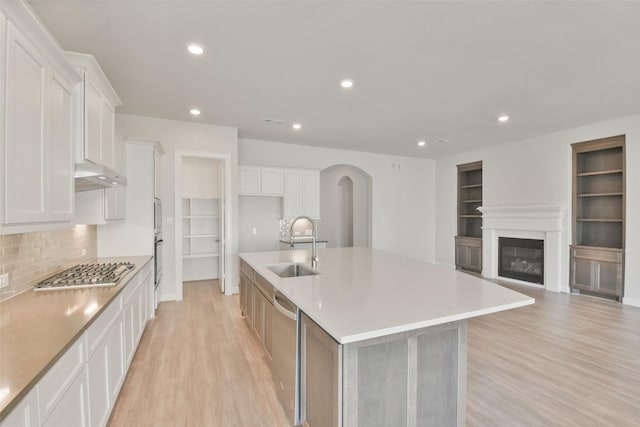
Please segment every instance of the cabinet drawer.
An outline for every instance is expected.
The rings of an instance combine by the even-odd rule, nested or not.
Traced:
[[[109,304],[109,305],[100,315],[86,331],[88,350],[88,356],[91,356],[104,336],[108,333],[109,328],[112,323],[121,312],[121,297],[118,297]]]
[[[246,274],[251,281],[255,281],[254,271],[249,265],[249,264],[242,260],[240,260],[240,270]]]
[[[623,259],[623,251],[616,249],[593,248],[581,247],[577,247],[571,246],[572,253],[572,257],[577,258],[588,259],[607,262],[622,263]]]
[[[129,282],[125,286],[125,287],[121,293],[121,297],[123,306],[127,304],[131,299],[134,294],[140,285],[139,281],[141,277],[137,272],[136,276],[132,277]]]
[[[256,273],[254,282],[256,287],[265,297],[270,303],[273,303],[273,286],[260,275]]]
[[[40,420],[45,420],[66,392],[77,376],[84,368],[86,359],[85,350],[85,340],[84,335],[74,343],[71,346],[45,375],[38,384],[39,396],[39,408]]]
[[[142,283],[151,272],[151,262],[147,262],[147,264],[136,274],[137,276],[138,283]]]

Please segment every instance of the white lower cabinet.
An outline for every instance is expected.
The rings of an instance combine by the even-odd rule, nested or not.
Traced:
[[[38,411],[38,401],[37,390],[33,389],[13,410],[3,421],[0,425],[8,427],[35,427],[40,426]]]
[[[90,358],[87,364],[88,392],[89,398],[89,404],[90,426],[105,426],[109,413],[110,406],[109,383],[109,356],[108,341],[103,339],[98,346],[95,352]]]
[[[88,422],[87,411],[87,392],[86,377],[82,374],[77,376],[71,385],[52,412],[43,424],[43,427],[94,427]]]
[[[112,301],[79,339],[77,339],[47,372],[37,384],[0,423],[0,427],[75,427],[83,426],[98,427],[106,425],[114,405],[148,318],[153,317],[153,307],[148,305],[148,294],[153,295],[153,279],[149,262],[137,275],[132,278],[121,294]]]
[[[72,427],[89,425],[88,414],[86,377],[85,373],[86,363],[86,340],[84,335],[68,349],[45,375],[37,385],[39,397],[39,416],[42,426],[59,426]]]
[[[123,313],[118,309],[118,314],[101,338],[94,353],[90,355],[87,368],[90,426],[105,426],[117,397],[124,378],[125,372],[123,358]]]
[[[109,375],[109,393],[112,405],[114,404],[125,378],[125,372],[123,345],[123,314],[121,314],[112,326],[108,338],[108,353]]]

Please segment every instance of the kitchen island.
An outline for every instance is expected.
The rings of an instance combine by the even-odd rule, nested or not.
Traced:
[[[319,249],[318,275],[281,278],[269,267],[293,263],[310,266],[310,250],[240,254],[241,259],[263,278],[298,307],[297,325],[299,333],[298,354],[299,378],[299,421],[309,426],[368,426],[465,425],[466,375],[466,322],[469,318],[524,306],[535,302],[532,298],[481,279],[443,266],[368,248]]]

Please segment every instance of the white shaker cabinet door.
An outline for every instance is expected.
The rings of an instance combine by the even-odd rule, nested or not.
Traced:
[[[76,378],[52,412],[43,424],[43,427],[58,427],[62,426],[69,427],[89,427],[87,404],[87,390],[86,377],[82,371]]]
[[[284,196],[284,178],[283,169],[281,168],[261,167],[261,194],[271,196]]]
[[[103,99],[99,90],[90,80],[85,79],[85,122],[84,126],[85,148],[85,158],[97,164],[102,164],[101,120]]]
[[[303,214],[303,204],[302,193],[303,189],[302,170],[292,169],[284,171],[285,179],[284,211],[284,218],[294,218]]]
[[[48,149],[47,156],[49,169],[48,174],[48,198],[50,214],[50,220],[55,221],[72,220],[74,212],[74,174],[72,128],[72,99],[73,95],[72,87],[55,72],[51,72],[48,81],[47,89],[48,93],[48,115],[47,120],[48,138]]]
[[[88,395],[90,425],[97,427],[106,425],[106,422],[109,415],[110,403],[109,374],[109,357],[108,340],[104,338],[87,363]]]
[[[123,340],[124,327],[123,318],[124,317],[121,313],[116,320],[111,326],[108,337],[108,343],[109,381],[110,403],[112,409],[115,403],[125,375]]]
[[[4,166],[6,173],[5,187],[6,191],[5,223],[21,223],[42,222],[47,219],[47,200],[45,179],[47,162],[44,126],[46,67],[45,60],[37,49],[12,23],[8,21],[7,26],[6,110],[6,132]]]
[[[261,168],[252,166],[240,166],[239,169],[240,186],[239,193],[241,195],[259,195],[261,192]]]
[[[18,405],[14,408],[2,422],[0,422],[0,427],[40,427],[38,412],[37,388],[34,387],[30,393],[22,399]]]
[[[102,164],[113,169],[115,165],[114,162],[114,146],[115,124],[115,113],[113,108],[112,108],[104,97],[101,101],[101,106],[100,113],[101,117],[100,121],[101,125],[100,127],[101,135],[100,139],[101,145],[101,150]]]
[[[313,219],[320,219],[320,173],[316,170],[303,170],[302,175],[302,214],[308,216]]]

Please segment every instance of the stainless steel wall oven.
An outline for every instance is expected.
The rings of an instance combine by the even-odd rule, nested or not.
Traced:
[[[157,289],[162,276],[162,246],[163,242],[162,233],[162,206],[160,200],[157,198],[154,199],[154,272],[155,288]]]

